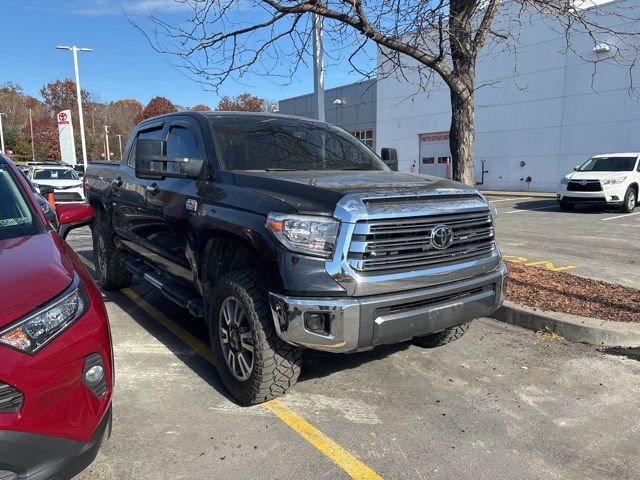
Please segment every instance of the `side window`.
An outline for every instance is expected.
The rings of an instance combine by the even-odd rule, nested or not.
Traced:
[[[199,147],[197,139],[193,131],[189,128],[178,125],[171,126],[167,140],[167,155],[172,156],[188,158],[201,157],[203,156]]]
[[[157,126],[142,130],[137,134],[136,139],[146,139],[144,138],[153,139],[162,139],[163,126]],[[135,168],[135,142],[129,154],[127,164],[133,168]]]

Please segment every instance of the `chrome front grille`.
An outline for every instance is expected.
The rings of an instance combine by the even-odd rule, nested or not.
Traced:
[[[436,215],[425,217],[359,221],[355,226],[348,254],[348,261],[351,267],[360,272],[383,272],[436,266],[488,256],[494,249],[494,231],[489,210],[470,213]],[[453,240],[449,248],[439,249],[435,248],[431,240],[431,231],[439,225],[447,225],[453,232]]]

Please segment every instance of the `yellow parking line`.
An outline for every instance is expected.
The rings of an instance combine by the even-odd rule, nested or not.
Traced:
[[[275,399],[261,405],[270,411],[284,423],[301,436],[313,446],[331,460],[354,480],[381,480],[382,477],[342,447],[280,401]],[[123,288],[122,292],[142,309],[205,359],[215,366],[211,348],[175,323],[129,288]],[[79,254],[79,256],[83,263],[90,269],[95,271],[94,264]]]
[[[548,270],[553,271],[562,271],[569,270],[577,268],[577,266],[571,265],[560,266],[556,266],[553,262],[546,260],[530,261],[525,257],[513,255],[508,255],[504,254],[503,259],[508,262],[524,264],[526,266],[541,266]]]
[[[306,420],[290,409],[280,401],[276,399],[262,405],[269,410],[316,448],[340,467],[353,479],[370,480],[382,479],[383,478],[335,442],[306,421]]]

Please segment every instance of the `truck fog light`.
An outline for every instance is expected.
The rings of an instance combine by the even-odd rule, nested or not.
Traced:
[[[306,329],[315,333],[327,333],[326,324],[327,324],[325,315],[321,313],[307,313],[305,316],[305,325]]]
[[[614,201],[618,201],[619,199],[619,197],[614,195],[612,197],[611,195],[611,200]]]
[[[104,365],[101,354],[95,353],[90,355],[86,359],[83,374],[83,383],[91,390],[94,395],[100,399],[104,397],[107,387]]]

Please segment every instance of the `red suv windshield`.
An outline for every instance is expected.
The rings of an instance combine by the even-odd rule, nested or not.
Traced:
[[[3,240],[36,234],[40,232],[40,224],[29,203],[25,197],[24,193],[11,174],[7,166],[0,164],[0,240]]]

